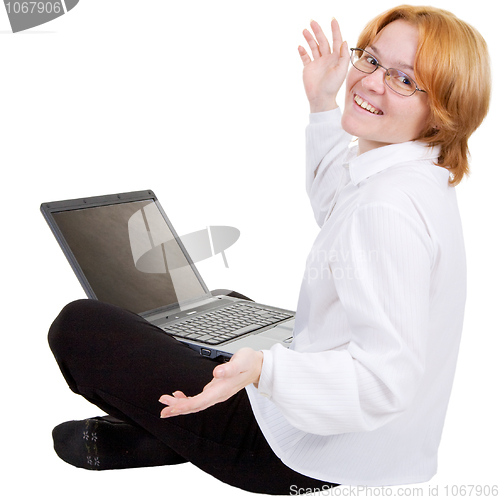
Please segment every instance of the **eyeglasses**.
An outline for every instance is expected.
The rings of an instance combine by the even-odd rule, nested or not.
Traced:
[[[377,60],[375,56],[364,50],[359,48],[351,48],[351,63],[356,69],[364,73],[370,74],[375,72],[380,67],[385,70],[384,82],[389,88],[398,94],[404,96],[412,96],[416,91],[425,92],[425,90],[420,89],[412,78],[403,72],[397,69],[383,67]]]

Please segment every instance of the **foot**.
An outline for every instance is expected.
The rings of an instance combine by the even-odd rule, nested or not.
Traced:
[[[73,466],[93,470],[119,469],[165,465],[172,465],[187,462],[183,458],[142,428],[127,423],[110,416],[96,417],[80,421],[71,421],[63,423],[54,428],[52,433],[55,451],[60,458]]]

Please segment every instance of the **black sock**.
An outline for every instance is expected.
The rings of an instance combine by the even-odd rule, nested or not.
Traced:
[[[118,469],[167,465],[172,465],[187,462],[182,457],[152,435],[143,429],[112,417],[111,416],[92,418],[80,421],[71,421],[63,423],[54,428],[52,433],[55,451],[61,459],[77,467],[94,470]]]

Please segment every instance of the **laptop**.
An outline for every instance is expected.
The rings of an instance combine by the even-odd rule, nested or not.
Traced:
[[[221,252],[225,260],[224,251],[231,243],[231,230],[238,232],[235,228],[225,228],[225,246],[213,240],[215,234],[209,230],[193,239],[178,236],[152,190],[141,191],[45,203],[40,206],[41,211],[88,297],[122,307],[139,315],[197,351],[202,356],[227,360],[241,347],[250,347],[256,350],[268,349],[278,342],[288,348],[293,338],[294,312],[227,295],[211,294],[195,265],[193,254],[206,253],[212,254]],[[191,252],[185,245],[191,239]]]

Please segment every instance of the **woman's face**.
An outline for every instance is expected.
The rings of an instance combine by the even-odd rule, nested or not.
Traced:
[[[424,131],[430,112],[427,93],[417,92],[410,97],[402,96],[391,90],[384,82],[385,69],[379,68],[372,74],[366,74],[351,66],[346,82],[346,96],[345,107],[342,119],[342,127],[350,134],[358,137],[359,150],[360,154],[372,149],[391,144],[414,140]],[[398,20],[386,26],[366,49],[377,58],[378,62],[385,67],[399,69],[415,80],[413,69],[418,40],[418,29],[404,21]],[[364,101],[371,105],[375,112],[369,111],[356,103],[355,98],[360,102]]]

